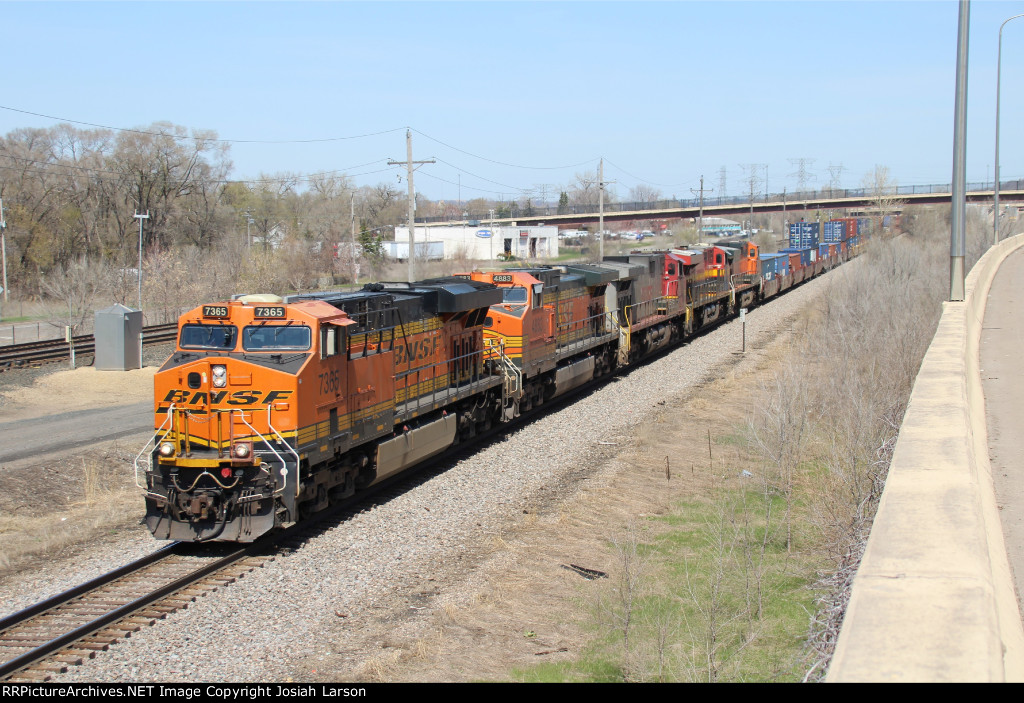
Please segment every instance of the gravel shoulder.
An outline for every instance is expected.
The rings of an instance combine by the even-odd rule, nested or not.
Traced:
[[[593,392],[539,422],[531,423],[394,498],[369,508],[340,526],[309,540],[303,547],[126,640],[94,660],[55,678],[59,681],[436,681],[509,680],[514,667],[577,654],[589,635],[573,618],[590,585],[558,565],[573,563],[604,570],[612,569],[607,543],[631,519],[661,511],[686,490],[686,479],[666,482],[664,468],[638,468],[637,452],[662,452],[683,476],[689,467],[692,482],[699,479],[682,452],[686,437],[706,443],[707,428],[742,417],[757,371],[772,361],[765,348],[786,335],[793,319],[843,268],[747,314],[747,355],[738,355],[742,327],[734,321]],[[0,600],[13,610],[151,550],[156,544],[137,526],[118,528],[109,535],[9,574],[0,583]],[[730,403],[719,400],[728,387]]]

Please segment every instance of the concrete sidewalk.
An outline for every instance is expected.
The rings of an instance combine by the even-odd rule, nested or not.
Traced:
[[[1024,682],[1024,631],[1013,572],[1024,576],[1024,566],[1012,567],[1008,554],[1024,554],[1021,531],[1024,497],[1017,483],[1006,484],[999,500],[993,475],[1020,482],[1024,469],[1018,426],[1024,418],[1024,405],[1020,398],[1024,350],[1020,344],[1024,298],[1013,289],[1024,269],[1024,236],[1018,234],[990,249],[967,275],[965,301],[944,303],[938,327],[920,368],[897,441],[883,494],[852,592],[826,681],[835,682]]]
[[[993,481],[1010,564],[1013,571],[1018,603],[1023,592],[1024,566],[1024,249],[1018,249],[1007,257],[996,274],[989,293],[981,337],[981,377],[984,396]]]

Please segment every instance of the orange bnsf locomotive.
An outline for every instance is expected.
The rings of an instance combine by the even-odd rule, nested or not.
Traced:
[[[284,299],[273,296],[240,296],[228,302],[201,306],[180,317],[177,349],[155,375],[156,434],[146,478],[147,525],[156,537],[165,539],[250,541],[274,527],[297,520],[428,457],[473,434],[500,410],[501,377],[485,371],[482,330],[488,308],[502,299],[498,288],[458,278],[407,284],[377,284],[359,292],[300,295]]]
[[[544,403],[557,396],[668,347],[843,261],[846,248],[760,256],[753,243],[721,243],[715,246],[608,257],[600,263],[506,269],[411,283],[369,284],[357,292],[330,292],[286,297],[248,295],[194,309],[180,318],[178,346],[155,376],[155,434],[145,475],[147,526],[162,539],[251,541],[274,528],[293,522]]]

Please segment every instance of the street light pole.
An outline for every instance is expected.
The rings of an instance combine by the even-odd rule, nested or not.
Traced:
[[[141,297],[142,267],[143,228],[143,220],[149,219],[149,212],[147,211],[145,215],[141,215],[136,211],[133,217],[139,220],[140,225],[139,244],[138,269],[138,309],[142,311]]]
[[[965,300],[965,253],[966,187],[965,178],[968,69],[968,48],[970,8],[970,0],[960,0],[959,9],[955,90],[955,106],[953,172],[951,201],[950,302],[961,302]]]
[[[999,162],[1000,105],[1001,54],[1002,28],[1010,21],[1017,18],[1024,17],[1024,14],[1018,14],[1007,19],[1001,24],[998,35],[996,106],[995,141],[995,162],[994,167],[995,171],[994,188],[994,245],[999,242],[999,183],[1000,179]]]

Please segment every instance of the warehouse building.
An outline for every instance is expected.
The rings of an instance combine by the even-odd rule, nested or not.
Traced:
[[[443,244],[443,255],[445,259],[462,258],[483,261],[493,261],[504,260],[511,256],[518,260],[540,260],[558,257],[558,234],[556,226],[499,226],[489,227],[482,224],[474,226],[444,226],[436,227],[416,226],[415,238],[418,252],[423,242],[439,242]],[[395,243],[408,242],[408,227],[395,227]],[[403,250],[408,251],[407,243]]]

